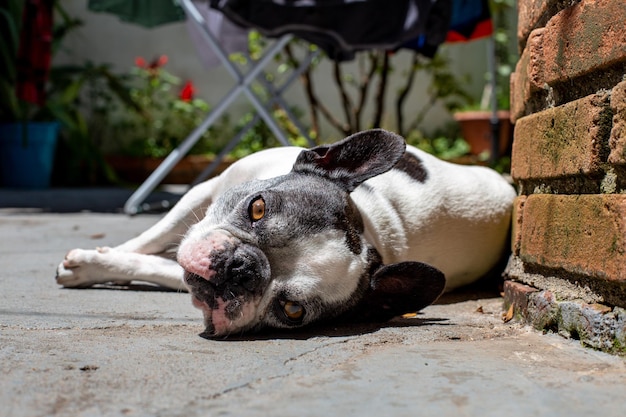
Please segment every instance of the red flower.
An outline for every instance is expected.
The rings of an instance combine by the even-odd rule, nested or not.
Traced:
[[[165,55],[161,55],[153,60],[150,64],[149,67],[151,69],[157,69],[164,66],[168,61],[168,57]]]
[[[145,68],[146,66],[146,62],[144,58],[142,57],[136,57],[135,60],[135,65],[140,68]]]
[[[161,55],[153,60],[149,65],[143,57],[135,57],[135,65],[140,68],[146,68],[144,69],[154,70],[159,68],[165,65],[168,61],[168,57],[165,55]]]
[[[191,81],[187,81],[183,87],[180,93],[179,98],[183,101],[188,102],[192,100],[195,92],[195,88]]]

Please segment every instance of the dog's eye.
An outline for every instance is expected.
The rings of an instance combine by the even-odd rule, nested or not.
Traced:
[[[252,221],[258,221],[262,219],[265,215],[266,208],[264,200],[260,197],[253,200],[249,207],[249,216]]]
[[[285,316],[290,320],[296,322],[302,321],[305,312],[304,307],[297,303],[290,301],[285,301],[281,303]]]

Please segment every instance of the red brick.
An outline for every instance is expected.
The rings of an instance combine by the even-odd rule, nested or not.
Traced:
[[[543,28],[536,29],[529,33],[526,46],[511,78],[511,117],[514,122],[523,116],[569,100],[589,94],[600,89],[609,89],[619,81],[614,81],[626,69],[626,25],[623,20],[626,15],[626,0],[585,0],[554,15]],[[572,3],[568,1],[556,3],[546,0],[545,5],[549,13]],[[535,4],[535,0],[525,0],[525,7],[539,7],[539,14],[543,13],[543,6]]]
[[[506,280],[504,284],[504,296],[506,305],[514,305],[516,315],[540,330],[558,331],[559,334],[565,337],[576,337],[585,345],[611,353],[622,354],[626,352],[624,348],[626,339],[626,320],[624,320],[624,310],[618,307],[614,308],[600,304],[587,304],[580,300],[558,300],[552,292],[547,290],[541,291],[517,282]]]
[[[610,136],[610,147],[611,151],[608,160],[610,163],[617,164],[626,164],[626,81],[620,83],[612,89],[611,102],[611,106],[613,113],[613,117],[612,128]]]
[[[559,269],[574,273],[612,281],[626,282],[626,195],[619,194],[603,195],[532,195],[527,198],[523,208],[523,220],[521,226],[520,258],[525,263]]]
[[[601,164],[606,157],[611,118],[610,95],[604,91],[584,98],[519,119],[516,123],[512,153],[512,175],[515,180],[553,178],[581,174],[593,174],[601,171]]]
[[[518,0],[518,22],[517,35],[519,45],[523,48],[531,31],[537,28],[545,26],[550,17],[579,0]]]
[[[556,3],[556,0],[518,0],[518,21],[517,32],[518,44],[522,47],[526,44],[526,40],[531,32],[533,30],[544,25],[540,23],[541,20],[546,18],[550,4],[551,3]]]
[[[531,294],[538,292],[536,288],[531,287],[524,284],[509,280],[505,280],[503,287],[504,297],[506,305],[513,305],[516,313],[527,319],[528,317],[528,313],[529,299]]]
[[[515,70],[511,75],[511,115],[513,123],[519,118],[525,115],[527,102],[531,99],[533,93],[540,90],[542,87],[538,82],[538,75],[536,71],[540,66],[535,63],[531,63],[531,60],[535,60],[541,55],[533,54],[531,57],[530,50],[538,51],[541,48],[543,29],[538,29],[532,32],[528,40],[528,44],[535,46],[526,48],[521,55]]]
[[[579,3],[558,13],[546,24],[542,39],[542,46],[538,49],[531,49],[529,54],[540,56],[537,60],[531,60],[531,66],[534,62],[542,67],[530,70],[539,73],[538,85],[545,84],[552,85],[559,82],[564,82],[587,74],[593,71],[598,71],[617,64],[626,62],[626,1],[620,0],[584,0]],[[529,42],[528,47],[534,48]]]
[[[523,209],[527,196],[520,196],[515,199],[513,208],[512,221],[512,235],[511,250],[514,255],[519,255],[520,248],[521,244],[521,231],[523,215]]]

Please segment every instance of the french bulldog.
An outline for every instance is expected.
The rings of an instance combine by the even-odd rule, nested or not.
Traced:
[[[65,287],[87,287],[100,283],[124,281],[145,281],[170,288],[190,291],[193,304],[203,312],[206,335],[218,338],[266,327],[294,328],[329,319],[354,318],[366,321],[384,321],[405,313],[416,312],[434,302],[441,293],[476,281],[493,268],[505,251],[515,189],[499,174],[489,168],[448,163],[408,145],[402,137],[383,129],[359,132],[334,144],[307,149],[284,147],[265,150],[240,160],[219,176],[193,187],[158,223],[134,239],[114,248],[72,249],[57,269],[56,282]]]

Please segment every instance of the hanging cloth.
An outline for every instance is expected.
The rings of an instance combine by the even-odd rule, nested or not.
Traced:
[[[448,9],[436,7],[443,0],[439,0],[431,12],[431,16],[428,24],[441,25],[445,18],[449,20],[449,25],[442,39],[440,32],[430,32],[427,30],[425,34],[409,41],[400,47],[415,50],[427,57],[434,57],[439,45],[445,42],[451,43],[460,42],[465,42],[477,39],[491,35],[493,29],[488,0],[446,0]]]
[[[393,49],[410,39],[417,37],[425,32],[430,11],[433,5],[434,0],[343,0],[211,0],[211,6],[221,11],[230,19],[241,26],[255,28],[267,37],[279,37],[285,34],[292,34],[311,43],[318,45],[332,60],[341,61],[353,59],[356,52],[363,50],[382,49]],[[438,29],[445,34],[449,26],[445,25]]]
[[[489,36],[493,33],[493,25],[488,0],[453,0],[452,15],[450,29],[447,35],[446,42],[464,42]]]
[[[88,6],[89,10],[96,12],[106,12],[116,15],[122,20],[126,22],[133,23],[149,28],[168,23],[181,21],[185,19],[185,14],[181,7],[176,4],[174,0],[89,0]]]
[[[42,106],[46,103],[46,84],[49,76],[51,57],[53,18],[53,0],[28,0],[24,5],[18,52],[16,66],[17,64],[16,94],[19,99]]]
[[[415,38],[411,39],[400,46],[398,49],[405,48],[415,50],[425,57],[432,58],[436,53],[440,45],[445,42],[451,22],[452,10],[452,0],[436,0],[433,5],[427,20],[424,33]]]

